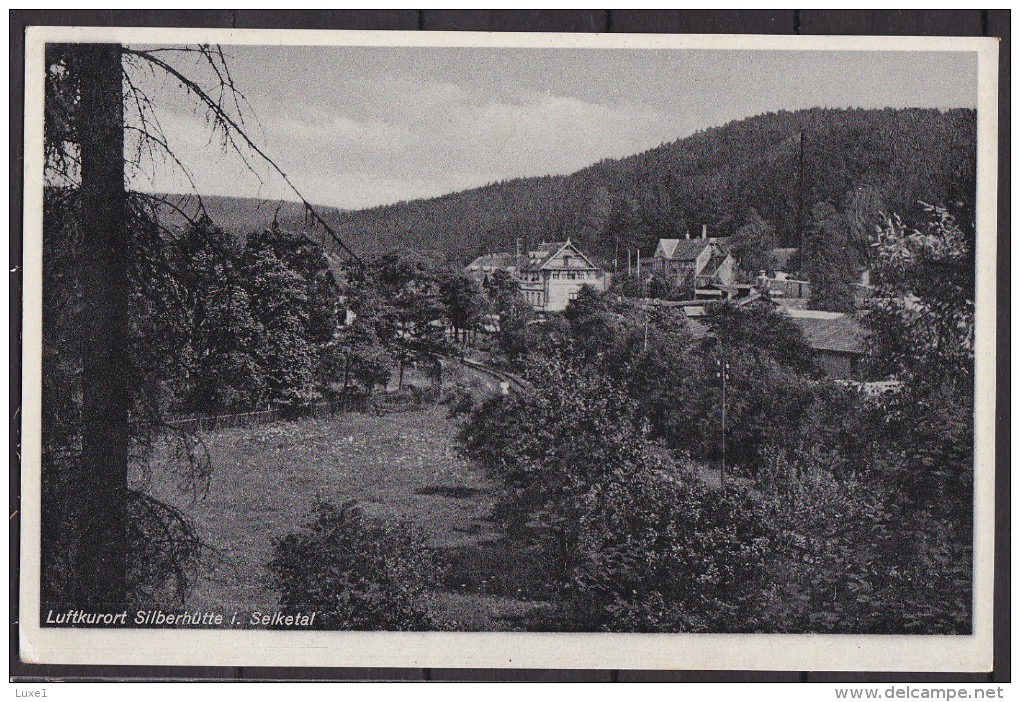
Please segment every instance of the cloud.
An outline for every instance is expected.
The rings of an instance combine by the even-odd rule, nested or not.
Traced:
[[[601,104],[550,93],[525,92],[510,99],[482,100],[455,85],[418,80],[403,86],[398,98],[380,100],[381,95],[394,95],[384,86],[374,94],[362,85],[350,88],[366,97],[355,101],[356,111],[345,104],[275,104],[261,119],[264,148],[310,200],[326,204],[355,208],[436,195],[513,177],[568,173],[606,157],[625,156],[657,145],[683,121],[652,108],[630,104]],[[192,167],[199,190],[222,194],[258,194],[269,197],[290,197],[281,180],[261,163],[256,168],[264,183],[247,171],[236,154],[222,153],[202,115],[172,108],[160,116],[169,141]],[[153,186],[187,190],[184,179],[161,173]],[[375,94],[375,105],[366,103]]]
[[[818,106],[955,105],[972,103],[976,62],[955,55],[791,52],[575,52],[569,51],[292,47],[236,47],[235,81],[244,88],[263,126],[253,136],[311,201],[351,208],[437,195],[515,177],[569,173],[602,159],[632,155],[702,129],[769,110]],[[142,86],[161,107],[161,119],[174,152],[193,169],[198,190],[206,193],[271,197],[293,197],[281,179],[260,163],[252,176],[234,154],[222,155],[203,116],[172,82],[139,75]],[[187,191],[188,182],[162,163],[152,188]]]

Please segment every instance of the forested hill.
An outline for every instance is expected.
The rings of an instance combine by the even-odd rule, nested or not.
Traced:
[[[805,218],[815,203],[827,201],[839,209],[849,193],[864,186],[876,192],[884,206],[911,221],[920,217],[919,201],[948,205],[963,223],[973,221],[976,162],[976,115],[974,110],[894,109],[817,109],[763,114],[700,132],[631,157],[603,161],[570,175],[516,179],[439,197],[350,212],[330,210],[325,213],[355,250],[369,254],[401,249],[441,255],[462,263],[480,253],[512,249],[518,237],[524,246],[570,236],[600,257],[611,258],[616,247],[639,246],[650,255],[658,237],[682,237],[687,230],[695,236],[706,223],[712,235],[732,235],[746,220],[751,207],[774,226],[779,244],[796,245],[798,238],[800,136],[803,132],[803,209]],[[240,217],[227,200],[217,199],[214,216],[228,229],[271,220],[276,206],[263,204],[255,213],[255,201],[237,201],[252,212]],[[278,217],[289,226],[302,226],[298,206],[286,203]]]

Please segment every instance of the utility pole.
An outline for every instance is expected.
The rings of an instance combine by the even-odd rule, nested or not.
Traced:
[[[648,347],[648,326],[649,322],[648,317],[649,311],[647,305],[644,309],[644,330],[643,347],[643,351],[647,353]]]
[[[729,364],[724,357],[717,358],[717,377],[721,379],[722,395],[721,427],[722,431],[722,461],[720,477],[721,481],[721,485],[724,495],[726,488],[727,449],[726,440],[727,389],[727,381],[729,378]]]
[[[803,129],[799,133],[798,191],[797,230],[800,250],[799,255],[803,261],[804,232],[804,131]]]

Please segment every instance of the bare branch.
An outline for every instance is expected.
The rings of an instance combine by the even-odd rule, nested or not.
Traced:
[[[232,148],[248,163],[238,139],[252,152],[256,154],[278,174],[298,198],[312,218],[329,233],[334,242],[354,260],[363,265],[361,258],[351,249],[302,194],[278,164],[261,149],[223,108],[221,102],[215,99],[200,85],[183,74],[151,51],[125,48],[122,53],[140,58],[159,68],[174,78],[210,110],[216,123],[223,129],[226,144]]]

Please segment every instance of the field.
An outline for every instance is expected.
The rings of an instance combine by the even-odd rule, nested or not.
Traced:
[[[450,562],[450,571],[437,597],[440,617],[468,630],[519,629],[527,615],[549,605],[524,596],[541,577],[528,569],[529,560],[509,546],[488,520],[493,488],[480,472],[455,454],[456,420],[449,419],[446,405],[429,404],[379,413],[348,413],[325,419],[310,419],[210,432],[203,436],[214,467],[207,496],[196,500],[176,487],[168,471],[153,471],[145,486],[148,492],[178,507],[193,520],[202,540],[216,551],[203,560],[200,576],[187,601],[187,607],[231,611],[274,610],[278,597],[266,581],[265,565],[271,557],[274,540],[294,530],[305,519],[316,496],[338,504],[355,499],[367,513],[387,519],[407,519],[420,525],[428,534],[429,542]],[[493,391],[492,383],[482,376],[459,371],[453,380],[480,393]]]

